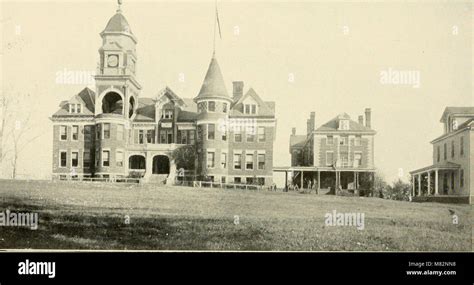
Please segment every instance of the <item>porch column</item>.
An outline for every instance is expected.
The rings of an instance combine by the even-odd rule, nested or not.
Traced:
[[[301,175],[300,179],[301,183],[301,187],[299,188],[303,189],[303,185],[304,181],[303,176],[304,174],[303,173],[305,172],[301,171]]]
[[[285,182],[284,191],[287,192],[288,192],[288,171],[285,171]]]
[[[436,168],[435,173],[435,195],[437,196],[439,195],[438,180],[438,171]]]
[[[320,173],[321,172],[317,171],[317,192],[315,193],[319,194],[320,187],[321,183],[320,178]]]
[[[431,195],[430,186],[431,179],[429,178],[431,178],[430,175],[430,171],[428,171],[428,175],[427,179],[428,177],[427,184],[427,195],[429,196]]]
[[[412,175],[412,195],[410,196],[414,196],[416,195],[415,186],[415,175]]]
[[[356,182],[357,178],[357,177],[356,173],[358,172],[354,171],[354,176],[353,174],[354,178],[353,182],[354,188],[354,190],[357,190],[357,180]]]
[[[418,174],[418,196],[422,196],[421,181],[421,174]]]

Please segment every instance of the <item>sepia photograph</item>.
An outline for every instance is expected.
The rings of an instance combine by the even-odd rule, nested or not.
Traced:
[[[474,44],[474,7],[471,1],[416,0],[412,1],[290,1],[270,0],[248,1],[213,0],[183,1],[159,0],[22,1],[5,0],[1,4],[0,105],[0,248],[4,253],[19,252],[134,252],[339,253],[472,253],[474,249]],[[426,258],[425,263],[407,263],[403,275],[455,276],[460,264],[447,259]],[[22,257],[15,275],[42,275],[54,280],[59,264]]]

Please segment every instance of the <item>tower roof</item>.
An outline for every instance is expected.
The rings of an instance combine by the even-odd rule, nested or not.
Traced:
[[[123,33],[133,34],[128,23],[128,22],[119,9],[117,12],[108,22],[103,32],[102,33],[108,32]]]
[[[200,91],[195,100],[207,98],[221,98],[231,100],[227,92],[219,65],[215,56],[213,56],[210,63]]]

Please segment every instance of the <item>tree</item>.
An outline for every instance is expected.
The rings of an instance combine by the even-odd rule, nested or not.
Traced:
[[[376,172],[374,176],[375,176],[374,187],[374,197],[385,198],[385,197],[387,190],[387,186],[388,186],[383,175],[381,173],[377,172]]]
[[[174,150],[171,156],[175,161],[176,167],[177,169],[194,170],[195,168],[196,152],[194,146],[190,145],[185,145],[187,146],[182,146]]]
[[[396,200],[405,201],[409,201],[409,197],[411,189],[411,185],[412,184],[403,182],[401,179],[399,179],[391,185],[387,187],[388,197],[389,199]]]

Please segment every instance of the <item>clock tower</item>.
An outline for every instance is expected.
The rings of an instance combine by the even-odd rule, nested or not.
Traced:
[[[123,15],[120,7],[121,1],[115,14],[108,22],[105,28],[100,34],[102,38],[102,45],[99,50],[99,54],[100,58],[98,64],[97,73],[95,77],[96,83],[96,101],[95,113],[96,117],[109,117],[122,118],[128,121],[134,118],[137,107],[139,93],[141,86],[136,79],[136,61],[137,63],[136,48],[137,40],[131,30],[127,20]]]

